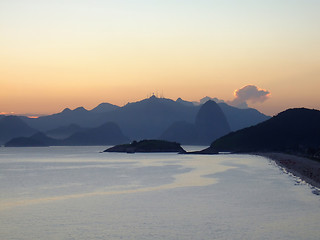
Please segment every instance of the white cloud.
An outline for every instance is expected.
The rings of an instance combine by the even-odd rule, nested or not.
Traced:
[[[227,101],[228,104],[236,107],[243,108],[247,108],[248,106],[248,102],[256,103],[257,102],[261,102],[261,103],[265,101],[269,98],[270,94],[270,92],[266,90],[262,89],[259,88],[253,85],[248,85],[234,91],[234,94],[235,98],[231,101]]]

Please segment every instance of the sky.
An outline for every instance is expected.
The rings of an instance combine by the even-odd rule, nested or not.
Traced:
[[[129,102],[139,101],[154,93],[174,100],[179,97],[191,101],[197,101],[206,96],[222,99],[231,104],[239,103],[239,97],[246,104],[266,114],[273,115],[288,108],[297,107],[320,108],[320,0],[314,0],[184,0],[137,0],[133,1],[109,0],[55,0],[51,1],[35,0],[0,0],[0,113],[8,113],[34,115],[58,113],[67,107],[72,109],[80,106],[91,109],[104,101],[121,106]],[[244,96],[248,92],[252,95]]]

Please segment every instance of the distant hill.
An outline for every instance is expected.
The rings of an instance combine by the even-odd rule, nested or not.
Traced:
[[[71,136],[63,140],[62,143],[64,145],[74,145],[78,146],[97,145],[110,145],[123,143],[128,141],[128,138],[123,135],[118,125],[112,122],[108,122],[96,128],[89,129],[72,134]]]
[[[181,98],[179,98],[175,101],[178,103],[180,103],[190,107],[194,107],[196,105],[192,102],[186,101]]]
[[[9,141],[5,144],[5,147],[41,147],[54,146],[59,145],[58,143],[59,141],[58,140],[47,137],[44,133],[38,132],[29,137],[20,137],[14,138]]]
[[[59,139],[64,139],[71,136],[73,134],[77,132],[83,131],[87,129],[79,126],[76,124],[71,124],[67,126],[63,126],[47,131],[45,134],[49,137]]]
[[[102,103],[97,106],[98,107],[93,108],[90,112],[95,113],[101,113],[110,112],[115,110],[121,107],[108,103]]]
[[[295,109],[289,109],[266,121],[251,127],[240,130],[229,134],[218,139],[211,144],[211,148],[220,151],[242,152],[265,151],[288,151],[307,152],[320,147],[320,111],[303,108],[297,108]]]
[[[160,139],[179,142],[186,145],[209,145],[214,140],[230,132],[230,128],[226,118],[224,114],[218,105],[218,104],[213,101],[208,101],[201,106],[197,114],[195,119],[194,124],[189,123],[185,122],[176,122],[171,125],[160,137]]]
[[[123,135],[119,127],[114,123],[109,122],[102,125],[96,128],[88,129],[72,134],[71,136],[65,139],[56,139],[49,137],[43,133],[39,132],[35,134],[30,137],[22,137],[14,138],[5,144],[6,147],[21,147],[44,146],[83,146],[106,145],[111,145],[123,143],[128,141],[128,138]]]
[[[16,116],[5,116],[0,119],[0,145],[3,144],[11,139],[16,137],[25,136],[25,137],[30,136],[36,132],[38,132],[36,130],[30,127],[23,121],[18,117]]]
[[[180,121],[174,123],[162,133],[159,139],[170,141],[178,142],[184,145],[197,145],[197,142],[198,136],[195,124],[186,122],[184,121]],[[213,138],[211,141],[212,142]]]
[[[62,112],[54,114],[47,116],[43,116],[35,119],[25,118],[24,121],[32,127],[40,131],[45,132],[53,129],[72,124],[76,124],[81,126],[84,127],[89,127],[93,125],[93,119],[96,118],[96,114],[92,113],[84,108],[80,107],[73,110],[71,110],[68,108],[64,109]]]

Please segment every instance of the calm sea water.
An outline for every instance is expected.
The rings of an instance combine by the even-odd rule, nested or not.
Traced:
[[[106,147],[61,147],[39,148],[7,148],[1,147],[0,155],[0,239],[60,239],[183,239],[305,239],[320,239],[320,197],[312,193],[312,188],[304,184],[297,184],[296,179],[284,173],[274,164],[265,158],[247,155],[221,155],[205,156],[169,154],[142,154],[98,153]]]

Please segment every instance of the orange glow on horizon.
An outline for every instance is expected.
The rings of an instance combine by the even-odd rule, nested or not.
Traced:
[[[12,112],[0,112],[0,115],[14,115],[16,113]]]
[[[81,4],[74,1],[18,1],[0,1],[0,111],[4,114],[12,114],[36,116],[61,112],[66,107],[72,109],[82,106],[89,110],[104,102],[122,106],[129,102],[139,101],[156,91],[163,93],[165,98],[176,99],[180,97],[188,101],[197,101],[206,96],[232,102],[237,96],[237,90],[242,86],[253,85],[265,93],[261,98],[246,100],[250,106],[270,115],[294,106],[302,106],[320,109],[319,81],[320,73],[320,21],[319,9],[320,1],[291,1],[289,5],[279,1],[255,1],[251,3],[236,1],[192,1],[183,5],[177,1],[158,1],[156,5],[145,1],[137,1],[133,4],[124,4],[119,1],[96,1],[82,0]]]

